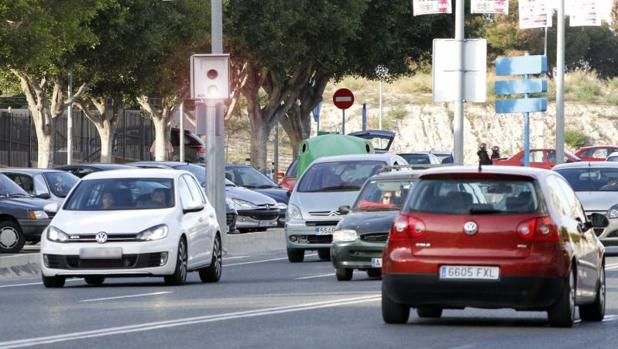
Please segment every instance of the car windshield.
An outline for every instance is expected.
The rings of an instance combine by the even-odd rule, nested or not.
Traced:
[[[239,186],[248,188],[253,189],[272,188],[276,188],[279,186],[263,174],[256,170],[255,168],[246,166],[228,166],[225,170],[225,177],[234,183]]]
[[[348,191],[358,191],[367,179],[374,174],[386,164],[381,161],[370,161],[357,160],[353,161],[325,162],[315,164],[309,167],[303,175],[301,181],[298,186],[298,192],[325,192]]]
[[[426,154],[403,154],[401,155],[410,165],[425,164],[431,164],[430,159],[428,155]]]
[[[560,173],[569,183],[575,192],[592,191],[618,191],[618,168],[601,168],[587,167],[585,168],[579,168],[559,169],[555,171]]]
[[[156,209],[169,208],[174,206],[174,188],[172,179],[152,178],[112,178],[108,179],[88,180],[80,182],[64,205],[64,209],[78,211],[134,210],[147,209]]]
[[[80,179],[76,176],[66,172],[51,172],[43,174],[50,190],[55,196],[62,198],[66,197],[69,192],[73,187]]]
[[[286,177],[296,177],[297,167],[298,162],[295,159],[288,168],[285,174]]]
[[[29,197],[30,195],[14,182],[6,176],[4,174],[0,174],[0,197]]]
[[[353,207],[353,211],[377,211],[400,210],[409,192],[413,187],[414,183],[411,179],[389,180],[381,180],[375,179],[369,181],[363,188],[358,197]]]
[[[419,182],[405,211],[414,212],[466,215],[471,214],[521,214],[538,212],[540,207],[533,180],[507,180],[447,179],[427,179]]]
[[[187,171],[193,174],[198,180],[200,184],[204,187],[205,187],[206,179],[205,169],[204,167],[192,164],[185,164],[174,167],[174,169]],[[227,179],[225,179],[225,185],[226,187],[231,186],[235,186],[235,184]]]

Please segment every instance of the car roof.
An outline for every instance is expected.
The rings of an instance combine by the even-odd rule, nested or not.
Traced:
[[[618,148],[618,145],[595,145],[593,146],[585,146],[578,149],[577,151],[584,150],[594,149],[601,148]]]
[[[0,168],[0,172],[10,172],[14,173],[31,174],[52,173],[66,173],[66,172],[58,169],[36,168],[14,168],[11,167],[7,168]]]
[[[172,169],[145,169],[135,168],[133,169],[125,169],[113,171],[105,171],[95,172],[87,176],[82,179],[84,181],[88,180],[103,179],[128,178],[175,178],[185,173],[190,174],[186,171],[180,171]]]
[[[399,171],[381,172],[374,175],[369,178],[371,180],[375,179],[386,180],[408,179],[412,179],[417,178],[425,171],[421,170],[411,170],[406,170]]]
[[[56,169],[82,168],[93,168],[102,170],[121,169],[130,169],[135,167],[133,166],[122,164],[116,164],[94,163],[82,163],[80,164],[75,164],[59,166]]]
[[[137,161],[139,162],[134,162],[130,163],[130,165],[135,166],[145,165],[149,165],[165,167],[171,167],[169,168],[186,165],[190,165],[191,163],[186,162],[168,161]]]
[[[557,170],[575,168],[618,168],[618,163],[614,162],[609,162],[599,161],[593,162],[583,161],[581,162],[567,163],[554,166],[551,170]]]
[[[357,160],[380,161],[386,161],[393,158],[400,158],[400,156],[395,154],[389,153],[377,153],[373,154],[355,154],[341,155],[322,157],[317,159],[312,162],[315,163],[324,163],[328,162],[351,161]],[[402,158],[402,160],[406,160]]]
[[[423,171],[423,173],[418,176],[422,179],[425,177],[436,175],[459,174],[466,174],[483,173],[500,175],[525,176],[539,178],[545,176],[552,171],[548,170],[532,167],[510,166],[497,166],[492,165],[488,166],[482,166],[480,172],[478,166],[452,166],[431,168]]]
[[[618,156],[618,151],[614,152],[613,152],[608,155],[608,157]]]

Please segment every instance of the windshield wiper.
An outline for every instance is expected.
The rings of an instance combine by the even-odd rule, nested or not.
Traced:
[[[275,188],[276,188],[276,186],[268,184],[266,185],[262,185],[255,187],[254,185],[254,188],[260,189]]]
[[[13,198],[24,197],[33,197],[32,195],[20,193],[9,193],[8,196],[9,197]]]

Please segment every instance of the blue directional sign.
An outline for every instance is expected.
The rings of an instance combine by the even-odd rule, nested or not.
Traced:
[[[508,76],[534,74],[541,74],[546,73],[548,68],[546,56],[538,55],[532,56],[502,57],[496,60],[496,76]]]
[[[523,99],[501,100],[496,100],[496,113],[517,113],[540,112],[545,112],[547,109],[547,98],[525,98]]]
[[[547,92],[548,86],[547,80],[532,79],[528,80],[513,80],[495,81],[495,94],[499,96],[515,94],[538,93]]]

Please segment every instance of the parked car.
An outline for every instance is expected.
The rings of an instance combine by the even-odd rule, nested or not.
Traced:
[[[608,162],[580,162],[576,163],[558,165],[552,169],[561,174],[568,182],[581,202],[586,213],[589,216],[594,213],[603,214],[609,218],[609,226],[605,228],[596,228],[593,230],[603,244],[607,247],[618,247],[618,163]]]
[[[62,203],[74,185],[79,181],[78,177],[65,171],[49,169],[21,168],[2,168],[0,172],[7,176],[29,194],[38,198],[50,200]]]
[[[221,276],[222,264],[221,232],[212,207],[208,202],[195,177],[190,172],[155,169],[134,169],[99,172],[88,176],[78,183],[62,206],[54,204],[47,211],[58,211],[49,226],[45,230],[41,245],[41,270],[44,287],[62,287],[67,277],[83,277],[88,284],[99,285],[109,276],[163,276],[166,284],[179,285],[184,284],[188,271],[198,271],[202,282],[217,282]]]
[[[66,165],[55,167],[55,169],[64,171],[69,172],[78,177],[82,178],[89,174],[96,172],[103,171],[117,170],[134,168],[134,167],[122,164],[110,164],[88,163],[78,164]]]
[[[284,189],[289,190],[287,191],[292,191],[296,183],[296,179],[297,165],[298,164],[297,160],[294,160],[289,166],[283,178],[280,180],[279,185]]]
[[[439,165],[443,163],[437,156],[432,153],[428,151],[424,151],[422,152],[403,153],[397,154],[402,157],[411,165]]]
[[[617,162],[618,160],[618,152],[613,152],[615,153],[611,153],[607,158],[606,161],[611,162]]]
[[[550,169],[556,164],[556,157],[554,149],[531,149],[529,162],[531,167]],[[520,150],[520,152],[505,160],[494,160],[493,165],[509,166],[523,166],[523,160],[524,152]],[[564,162],[574,162],[581,161],[581,159],[565,150],[565,157]]]
[[[364,182],[384,166],[401,165],[407,165],[404,159],[397,155],[385,153],[383,154],[346,155],[319,158],[312,162],[305,172],[300,178],[291,195],[286,216],[285,232],[288,258],[291,263],[298,263],[304,261],[305,250],[317,250],[321,260],[330,260],[330,247],[334,230],[342,217],[339,208],[346,205],[352,205]]]
[[[438,151],[433,150],[429,151],[439,159],[441,164],[452,164],[454,161],[452,152],[448,151]]]
[[[269,178],[251,166],[236,164],[227,164],[225,170],[225,174],[226,178],[238,186],[246,188],[267,196],[275,200],[280,211],[278,222],[278,226],[283,226],[285,222],[285,214],[287,210],[287,205],[289,200],[288,191],[283,189]]]
[[[477,167],[461,167],[430,169],[421,174],[412,194],[392,226],[383,256],[382,313],[385,323],[404,323],[408,321],[410,308],[416,308],[419,317],[438,318],[444,309],[461,309],[467,307],[494,308],[513,308],[517,310],[547,311],[550,325],[570,327],[574,323],[576,305],[583,321],[602,321],[605,311],[605,267],[604,248],[591,229],[608,226],[607,217],[594,213],[589,221],[581,204],[565,179],[556,172],[530,168],[509,168],[488,166],[479,171]]]
[[[605,161],[610,154],[614,152],[618,152],[618,145],[605,145],[601,146],[591,146],[579,148],[574,154],[576,156],[580,158],[584,161]]]
[[[183,161],[194,163],[204,161],[206,149],[204,142],[194,133],[188,130],[184,130],[185,157]],[[180,157],[180,128],[171,128],[170,133],[170,142],[173,148],[173,152],[172,157],[175,161],[179,161]],[[151,154],[151,159],[154,160],[153,154]]]
[[[44,212],[44,206],[50,203],[50,201],[34,198],[6,176],[0,173],[0,253],[12,253],[19,252],[26,242],[38,242],[44,229],[46,228],[50,221],[48,214]]]
[[[420,171],[403,171],[395,170],[374,175],[365,182],[353,206],[339,209],[345,216],[337,225],[333,234],[333,242],[331,246],[331,259],[336,272],[336,278],[340,281],[352,280],[354,269],[365,270],[369,277],[381,277],[381,268],[382,254],[390,228],[394,220],[414,185]],[[346,213],[349,209],[351,213]]]
[[[358,137],[369,141],[372,143],[373,147],[377,153],[384,153],[389,151],[396,135],[395,132],[383,130],[369,130],[365,131],[359,131],[350,133],[347,135]]]

